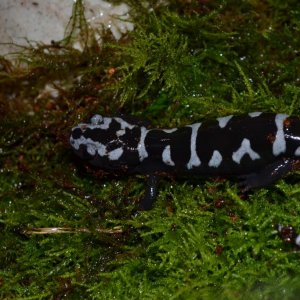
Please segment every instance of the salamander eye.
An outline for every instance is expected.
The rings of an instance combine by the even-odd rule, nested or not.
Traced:
[[[93,116],[90,121],[92,125],[98,125],[98,124],[103,122],[103,117],[101,115],[97,114]]]

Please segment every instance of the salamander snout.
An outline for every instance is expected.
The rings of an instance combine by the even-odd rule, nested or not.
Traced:
[[[78,126],[76,127],[74,127],[71,132],[71,137],[70,141],[72,145],[72,140],[77,139],[78,139],[82,136],[83,132],[81,128]]]

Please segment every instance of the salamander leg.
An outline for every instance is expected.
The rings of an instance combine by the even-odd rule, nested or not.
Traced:
[[[238,178],[240,181],[238,185],[242,190],[244,192],[252,189],[264,187],[268,186],[273,182],[278,180],[290,172],[294,170],[299,169],[299,165],[300,161],[293,159],[283,159],[268,165],[263,169],[257,173],[252,173],[240,176]]]
[[[144,196],[140,203],[140,210],[150,210],[156,198],[158,187],[157,189],[158,183],[158,176],[154,175],[149,175],[148,177],[147,175],[146,190],[146,191]]]

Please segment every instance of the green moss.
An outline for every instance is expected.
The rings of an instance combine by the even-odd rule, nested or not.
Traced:
[[[299,173],[293,174],[269,188],[256,191],[245,199],[232,182],[199,178],[190,180],[166,178],[161,181],[158,199],[153,210],[133,216],[144,190],[144,179],[140,177],[121,178],[75,164],[68,142],[70,127],[96,112],[111,115],[122,113],[148,117],[155,126],[178,126],[222,115],[260,110],[300,114],[299,59],[299,26],[300,4],[296,1],[178,1],[172,0],[168,7],[160,5],[160,1],[149,1],[149,7],[145,7],[133,0],[129,0],[136,29],[117,43],[106,31],[102,47],[96,43],[93,33],[87,26],[81,1],[75,2],[73,14],[63,41],[49,45],[34,45],[20,49],[13,64],[6,56],[0,59],[0,230],[0,298],[27,299],[86,299],[209,299],[217,297],[221,299],[296,299],[300,289],[298,261],[299,252],[280,240],[275,229],[276,223],[291,224],[300,232]],[[57,98],[43,90],[45,86],[55,88],[58,92]],[[75,42],[81,43],[83,51],[74,50],[71,46]]]

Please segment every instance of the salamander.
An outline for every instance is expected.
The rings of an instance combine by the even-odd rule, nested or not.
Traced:
[[[148,123],[134,117],[104,117],[98,114],[93,116],[89,123],[81,123],[72,129],[70,137],[70,143],[76,155],[93,166],[111,172],[120,170],[133,174],[142,174],[147,176],[146,194],[140,203],[140,209],[147,210],[151,208],[156,197],[158,180],[159,176],[166,173],[177,175],[198,176],[220,176],[232,178],[237,178],[240,188],[245,191],[268,186],[288,173],[299,168],[300,164],[300,118],[279,113],[271,113],[254,112],[239,116],[230,115],[208,122],[200,122],[178,128],[163,129],[151,128]]]

